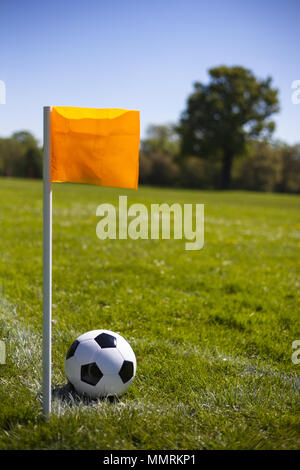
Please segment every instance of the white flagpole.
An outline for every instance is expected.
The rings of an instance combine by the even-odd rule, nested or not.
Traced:
[[[43,142],[44,146],[43,169],[43,416],[48,417],[51,411],[51,327],[52,305],[52,193],[50,171],[50,129],[51,109],[48,105],[44,110],[43,118],[44,122],[44,129]]]

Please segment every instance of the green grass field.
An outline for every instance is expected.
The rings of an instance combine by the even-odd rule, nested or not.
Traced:
[[[56,390],[51,420],[48,424],[41,417],[42,241],[42,182],[0,178],[0,339],[5,341],[7,349],[7,365],[0,365],[0,449],[296,449],[300,443],[299,394],[300,366],[292,363],[292,342],[300,337],[299,307],[300,303],[299,259],[300,237],[300,198],[296,196],[235,192],[210,192],[141,188],[137,192],[80,185],[53,185],[53,386]],[[137,376],[128,392],[113,404],[107,401],[92,402],[63,399],[64,371],[64,356],[71,342],[81,333],[95,328],[105,328],[118,332],[128,339],[136,353],[138,363]],[[100,241],[96,236],[96,207],[103,202],[118,203],[118,194],[128,194],[128,203],[205,203],[205,248],[200,251],[185,251],[182,240],[124,240]]]

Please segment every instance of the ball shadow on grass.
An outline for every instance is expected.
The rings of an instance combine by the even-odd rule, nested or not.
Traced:
[[[120,399],[116,396],[111,395],[106,397],[92,398],[85,395],[81,395],[77,393],[73,385],[69,382],[65,384],[57,386],[52,389],[52,399],[57,399],[65,403],[68,403],[70,406],[77,405],[80,403],[85,405],[94,404],[98,402],[108,402],[112,404],[119,403]]]

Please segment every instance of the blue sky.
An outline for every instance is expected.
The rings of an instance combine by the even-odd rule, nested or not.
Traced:
[[[281,113],[276,117],[277,127],[275,136],[290,143],[300,142],[300,106],[291,103],[291,82],[300,78],[299,43],[299,3],[293,0],[283,1],[250,1],[142,0],[79,1],[59,0],[45,1],[2,0],[0,10],[0,79],[6,83],[6,105],[0,105],[0,136],[6,136],[17,130],[28,129],[41,139],[42,135],[42,105],[102,107],[115,107],[141,110],[141,135],[150,123],[175,122],[184,108],[187,95],[191,92],[194,81],[206,81],[208,68],[222,64],[246,66],[261,78],[271,75],[280,92]]]

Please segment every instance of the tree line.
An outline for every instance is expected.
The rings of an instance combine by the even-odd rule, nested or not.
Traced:
[[[180,153],[174,149],[180,146],[180,142],[172,140],[168,142],[164,136],[173,134],[177,137],[172,126],[151,126],[148,131],[148,137],[142,142],[140,160],[140,180],[141,184],[198,189],[222,189],[222,163],[220,159],[191,156],[181,157]],[[266,141],[250,140],[243,154],[238,156],[232,165],[230,189],[234,189],[273,192],[300,193],[300,144],[291,145],[278,141],[272,142]]]
[[[14,132],[10,138],[0,138],[0,176],[33,178],[42,178],[42,160],[43,152],[37,141],[31,133],[27,131]]]
[[[146,136],[141,142],[140,157],[140,182],[144,184],[204,189],[241,189],[261,191],[300,192],[300,144],[294,146],[271,139],[275,126],[272,116],[279,111],[278,90],[272,86],[272,78],[259,79],[249,70],[240,66],[229,67],[222,66],[209,69],[209,81],[205,84],[196,81],[193,91],[187,100],[186,108],[182,113],[177,124],[169,125],[153,125],[149,126]],[[15,132],[10,138],[0,138],[0,176],[16,176],[34,178],[42,178],[42,149],[35,138],[27,131]]]
[[[207,84],[196,82],[178,123],[172,126],[150,126],[146,138],[141,143],[141,179],[142,183],[205,189],[228,189],[233,188],[262,191],[300,192],[300,145],[290,146],[282,142],[273,142],[272,137],[275,126],[272,116],[279,111],[278,90],[272,86],[272,78],[259,79],[249,70],[240,66],[229,67],[221,66],[209,69],[209,80]]]

